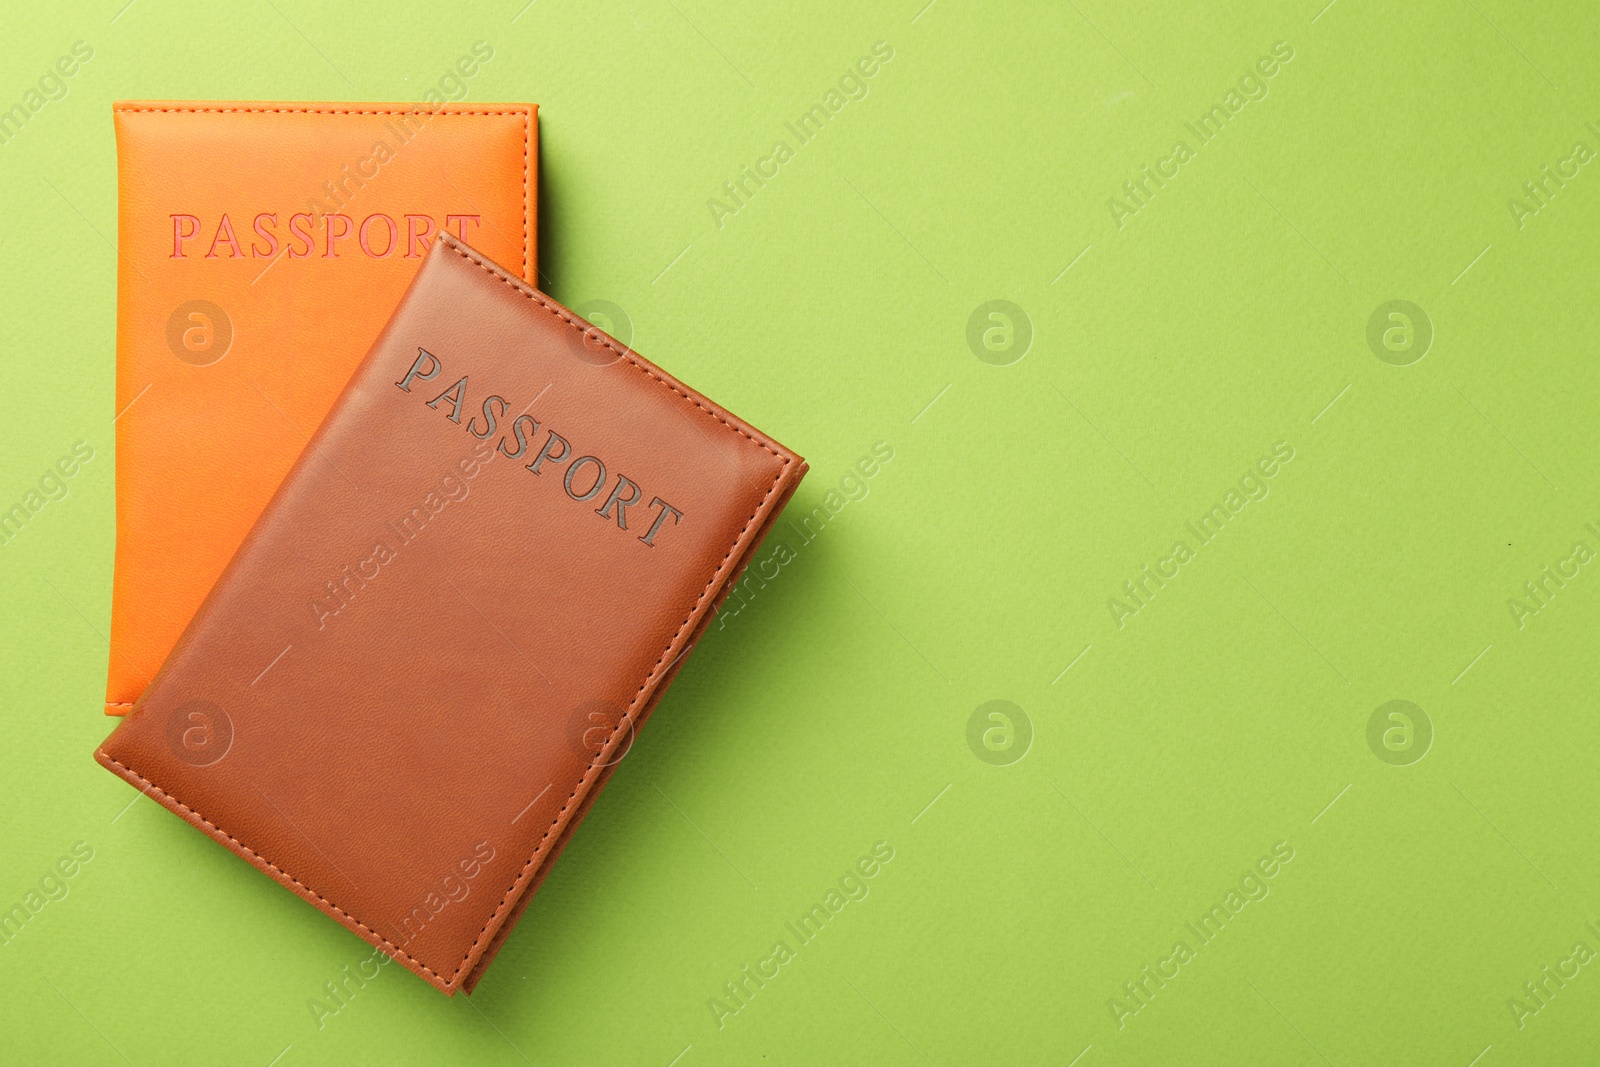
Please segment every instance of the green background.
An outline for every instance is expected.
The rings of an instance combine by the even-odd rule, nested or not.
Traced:
[[[1403,10],[1371,0],[1245,2],[1209,10],[1130,2],[763,5],[693,0],[376,5],[287,1],[109,0],[8,10],[0,106],[10,106],[78,39],[95,55],[0,153],[1,503],[8,507],[81,438],[96,456],[0,553],[0,909],[22,901],[78,841],[94,855],[0,952],[0,1060],[21,1063],[710,1063],[1481,1064],[1594,1062],[1600,965],[1562,962],[1600,948],[1594,677],[1600,577],[1588,563],[1519,619],[1507,602],[1584,546],[1600,551],[1600,379],[1593,328],[1600,166],[1590,161],[1559,188],[1542,171],[1600,143],[1600,18],[1589,4],[1459,0]],[[93,765],[105,675],[113,538],[115,171],[110,105],[115,98],[419,99],[480,39],[496,49],[467,98],[541,105],[542,285],[569,306],[606,299],[627,312],[637,349],[810,459],[790,516],[849,499],[810,542],[781,525],[790,560],[708,634],[473,997],[448,999],[394,966],[320,1016],[309,1002],[371,953],[362,942]],[[723,1026],[708,1004],[880,840],[895,858]],[[879,41],[894,55],[807,145],[786,130]],[[1280,443],[1294,453],[1208,544],[1187,530]],[[1206,145],[1187,129],[1280,43],[1293,54]],[[1188,930],[1276,848],[1293,854],[1209,944]],[[794,156],[722,224],[707,202],[782,139]],[[1182,540],[1194,556],[1121,625],[1110,602]],[[1132,214],[1107,203],[1169,154],[1180,139],[1194,155]],[[1413,301],[1411,348],[1368,344],[1368,319],[1389,300]],[[1123,990],[1181,941],[1194,955],[1142,1005]],[[1389,700],[1410,700],[1412,733],[1369,744],[1368,720]],[[969,345],[969,318],[992,299],[1020,307],[1005,319]],[[878,441],[894,452],[868,482],[845,480]],[[1016,704],[1006,723],[973,715],[992,699]]]

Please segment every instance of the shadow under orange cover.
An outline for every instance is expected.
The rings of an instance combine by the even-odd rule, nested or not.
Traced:
[[[537,112],[533,105],[123,102],[114,106],[119,165],[119,243],[117,341],[117,544],[106,712],[122,715],[136,702],[393,311],[437,231],[446,230],[535,281]]]

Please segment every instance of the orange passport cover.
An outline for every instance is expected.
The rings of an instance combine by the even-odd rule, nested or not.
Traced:
[[[185,102],[119,102],[114,107],[119,172],[116,455],[117,539],[106,712],[123,715],[138,699],[389,317],[437,231],[446,229],[535,282],[537,111],[532,105]]]

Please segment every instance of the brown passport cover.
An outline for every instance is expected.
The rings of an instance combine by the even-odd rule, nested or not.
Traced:
[[[369,353],[143,696],[95,755],[98,761],[448,994],[472,988],[807,468],[803,460],[456,240],[442,235]]]

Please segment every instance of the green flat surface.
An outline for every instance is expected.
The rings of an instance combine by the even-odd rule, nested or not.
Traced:
[[[22,500],[79,440],[94,453],[0,552],[0,907],[38,905],[0,950],[0,1060],[10,1063],[970,1064],[1565,1064],[1595,1062],[1600,1023],[1596,634],[1600,621],[1600,369],[1592,324],[1600,209],[1600,19],[1590,4],[1245,2],[1212,11],[1136,2],[739,5],[705,0],[368,5],[105,0],[9,11],[0,107],[23,97],[79,39],[95,54],[0,152],[0,321],[0,505]],[[626,309],[639,350],[806,455],[813,466],[740,609],[712,628],[473,998],[448,999],[394,966],[335,1001],[324,991],[370,958],[368,946],[97,767],[112,564],[115,175],[113,98],[419,99],[480,39],[495,48],[468,99],[541,104],[544,285],[570,306],[603,299]],[[786,927],[842,885],[854,895],[808,943]],[[778,974],[734,1000],[724,986],[771,962],[784,941]],[[845,876],[880,841],[894,858],[860,882]],[[804,144],[788,127],[815,104],[831,116]],[[876,46],[893,55],[860,83],[840,79]],[[749,166],[770,175],[734,202],[723,189]],[[1207,141],[1190,129],[1216,104],[1227,123]],[[968,320],[995,299],[1022,309],[999,319]],[[1368,320],[1393,300],[1411,301],[1409,318]],[[879,441],[894,458],[852,474]]]

